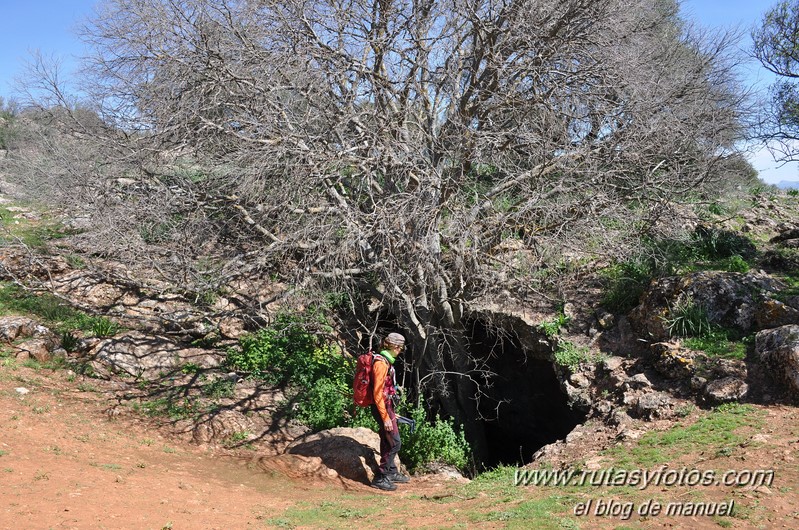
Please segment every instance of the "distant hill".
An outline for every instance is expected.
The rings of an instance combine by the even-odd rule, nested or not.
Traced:
[[[777,187],[781,189],[787,189],[791,188],[795,189],[799,189],[799,182],[797,181],[787,181],[783,180],[776,184]]]

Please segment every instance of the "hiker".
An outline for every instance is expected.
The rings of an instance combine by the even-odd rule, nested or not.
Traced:
[[[410,478],[397,470],[395,457],[400,450],[401,444],[397,420],[394,410],[394,399],[397,394],[397,389],[393,364],[395,360],[404,350],[405,339],[400,333],[389,333],[382,342],[379,354],[374,357],[373,368],[373,394],[374,402],[371,406],[372,414],[379,426],[380,444],[380,451],[381,457],[378,471],[371,485],[381,490],[392,491],[396,489],[395,483],[407,483]]]

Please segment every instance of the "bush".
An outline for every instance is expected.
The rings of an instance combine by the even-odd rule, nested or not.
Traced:
[[[611,311],[627,313],[637,305],[641,295],[654,274],[654,267],[641,259],[633,259],[628,261],[614,264],[603,271],[605,294],[601,303]]]
[[[242,337],[239,342],[239,347],[227,351],[227,364],[231,367],[272,384],[281,385],[293,385],[309,389],[319,380],[324,377],[330,377],[335,381],[344,381],[351,370],[350,365],[337,347],[312,331],[320,322],[319,317],[313,314],[302,316],[283,314],[277,316],[275,322],[253,334]]]
[[[249,373],[251,377],[276,385],[289,387],[293,390],[294,413],[298,419],[316,431],[346,424],[347,407],[352,403],[351,389],[353,366],[336,346],[314,331],[316,329],[325,329],[326,321],[312,310],[303,315],[279,314],[271,325],[241,339],[238,347],[228,350],[226,364],[236,370]]]
[[[420,405],[410,411],[410,417],[417,423],[414,433],[404,433],[399,457],[411,472],[421,469],[433,463],[440,463],[452,466],[464,471],[469,463],[471,449],[462,432],[456,429],[451,420],[444,420],[437,416],[433,422],[428,421],[426,411]]]
[[[316,381],[311,388],[307,389],[298,405],[297,418],[315,431],[323,430],[345,425],[345,413],[352,404],[352,398],[349,386],[342,380],[325,377]]]
[[[557,365],[562,366],[574,371],[578,368],[580,364],[587,363],[594,363],[600,360],[601,356],[589,354],[589,348],[583,347],[579,347],[568,341],[560,341],[554,353],[554,358]]]
[[[669,308],[668,316],[664,317],[664,322],[668,331],[670,336],[687,337],[697,337],[705,335],[709,333],[711,329],[706,310],[701,306],[695,303],[692,297],[686,296],[678,299],[673,306]]]

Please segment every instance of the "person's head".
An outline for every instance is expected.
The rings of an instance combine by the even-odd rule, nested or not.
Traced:
[[[405,344],[405,340],[404,336],[398,333],[392,332],[387,335],[383,341],[383,347],[392,351],[395,356],[403,351]]]

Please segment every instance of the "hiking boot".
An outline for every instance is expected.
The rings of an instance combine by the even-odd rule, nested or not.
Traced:
[[[387,475],[388,479],[394,483],[402,484],[407,483],[411,480],[408,476],[401,473],[397,471],[397,472],[390,473]]]
[[[371,484],[372,487],[386,491],[392,491],[396,490],[397,486],[385,475],[377,475]]]

